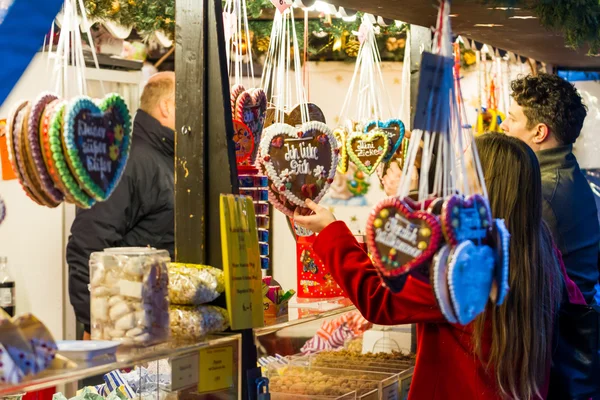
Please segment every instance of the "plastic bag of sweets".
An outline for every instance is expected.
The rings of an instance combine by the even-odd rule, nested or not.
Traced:
[[[228,314],[226,310],[215,306],[181,306],[173,305],[170,310],[171,335],[177,339],[196,340],[210,334],[225,331],[229,326]]]
[[[120,249],[108,249],[103,252],[93,253],[90,258],[91,292],[91,335],[93,340],[109,340],[118,341],[126,345],[144,346],[159,343],[169,338],[168,264],[170,260],[168,252],[147,248],[122,248]]]
[[[225,291],[225,286],[224,275],[222,271],[209,266],[189,264],[173,263],[169,263],[169,296],[171,304],[184,305],[202,305],[213,301],[219,297],[219,295]]]

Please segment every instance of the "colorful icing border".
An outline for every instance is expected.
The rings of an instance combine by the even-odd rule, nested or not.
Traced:
[[[52,158],[57,171],[64,186],[73,199],[76,205],[81,208],[90,208],[96,201],[89,196],[82,190],[72,174],[67,163],[63,150],[62,135],[63,137],[63,119],[67,103],[63,102],[57,106],[57,107],[50,126],[49,133],[50,148],[52,153]]]
[[[49,93],[44,93],[35,101],[30,114],[29,123],[26,139],[32,161],[34,165],[34,173],[36,173],[40,186],[45,195],[51,199],[55,203],[60,203],[64,200],[64,195],[59,189],[55,187],[54,183],[47,170],[43,157],[40,141],[40,128],[42,125],[41,120],[45,109],[49,104],[58,99],[56,95]]]
[[[435,216],[424,211],[414,211],[403,201],[396,197],[382,199],[372,210],[367,221],[366,233],[367,243],[375,265],[381,275],[388,278],[397,277],[407,273],[422,266],[431,260],[441,245],[443,237],[440,223]],[[376,234],[374,223],[382,209],[392,207],[398,210],[408,219],[419,219],[425,222],[431,230],[431,237],[428,248],[422,252],[422,254],[405,264],[392,270],[387,269],[375,242]]]
[[[490,230],[492,226],[492,215],[489,201],[479,194],[475,194],[465,199],[462,195],[453,195],[448,198],[442,208],[442,213],[441,218],[444,235],[448,243],[455,246],[465,238],[458,237],[457,230],[461,227],[453,227],[452,223],[453,215],[452,208],[457,207],[460,209],[483,206],[486,212],[484,223],[487,223],[487,226],[484,224],[483,228]],[[481,215],[478,209],[479,214]]]
[[[378,166],[382,163],[387,155],[390,141],[387,135],[381,131],[375,131],[367,134],[358,133],[349,135],[346,140],[347,148],[347,153],[350,159],[357,167],[361,171],[371,176],[376,170]],[[379,137],[384,138],[385,143],[384,148],[386,148],[372,166],[368,167],[361,160],[354,152],[352,145],[355,141],[362,140],[362,141],[371,142],[377,139]]]
[[[448,284],[448,261],[451,251],[451,247],[448,245],[444,245],[435,255],[431,266],[432,272],[431,274],[434,291],[439,307],[447,321],[451,323],[457,323],[458,321],[453,307]]]
[[[390,150],[386,157],[384,161],[389,162],[392,158],[398,151],[401,147],[406,131],[404,123],[399,119],[390,119],[386,121],[379,121],[375,120],[367,122],[364,127],[364,133],[367,133],[371,131],[376,128],[384,129],[388,129],[396,125],[399,127],[400,134],[398,140],[395,144],[390,143]]]
[[[244,86],[240,84],[239,84],[232,86],[232,87],[230,91],[231,93],[230,95],[231,107],[233,118],[235,118],[235,111],[236,107],[237,99],[241,93],[242,94],[246,90]]]
[[[93,198],[98,201],[104,201],[110,196],[118,184],[123,173],[128,159],[131,143],[131,119],[128,108],[123,98],[119,94],[108,94],[97,106],[89,97],[80,97],[73,100],[70,104],[64,118],[65,126],[63,137],[63,144],[66,150],[65,155],[68,163],[72,170],[73,175],[86,192]],[[115,173],[114,179],[105,190],[98,186],[90,177],[82,161],[79,156],[79,151],[74,142],[74,128],[73,124],[76,117],[81,111],[85,109],[89,110],[93,113],[105,113],[110,107],[114,107],[123,116],[123,143],[120,148],[120,162]]]
[[[62,103],[60,99],[52,102],[46,106],[42,115],[42,119],[39,132],[39,139],[41,146],[42,157],[48,174],[50,177],[53,183],[64,195],[64,201],[75,205],[76,202],[61,180],[60,176],[54,162],[52,154],[49,134],[52,121],[57,111],[58,106]]]
[[[338,166],[337,167],[337,171],[343,174],[347,174],[349,167],[349,162],[347,150],[346,145],[347,135],[347,131],[344,127],[339,127],[332,131],[337,141],[337,147],[340,153],[339,158]]]
[[[278,175],[274,167],[269,154],[272,139],[278,135],[286,135],[292,138],[298,138],[299,134],[298,129],[289,125],[280,123],[272,125],[264,130],[260,145],[260,152],[264,168],[269,179],[278,187],[285,187],[285,183]],[[331,150],[331,164],[329,167],[329,173],[325,182],[319,193],[313,201],[317,204],[323,197],[329,188],[337,170],[338,158],[338,152],[336,146],[336,140],[330,128],[322,122],[312,121],[302,125],[301,129],[302,137],[309,135],[315,130],[326,135],[329,141]],[[304,200],[299,198],[287,188],[283,191],[278,192],[289,199],[291,203],[300,206],[305,206]]]
[[[496,302],[497,305],[503,305],[510,288],[509,280],[510,264],[510,239],[511,235],[506,227],[504,220],[495,218],[493,226],[493,232],[497,258],[495,268],[495,280],[498,287],[498,292]]]
[[[448,283],[452,301],[458,321],[461,325],[466,325],[470,323],[480,314],[485,310],[491,291],[493,277],[492,277],[495,260],[492,249],[488,246],[476,246],[471,240],[465,240],[453,249],[450,259],[448,273]],[[466,262],[468,268],[458,267],[458,263]],[[474,260],[474,255],[479,252],[486,252],[489,254],[477,254]],[[476,278],[484,278],[488,281],[478,280]],[[462,304],[463,301],[470,304]],[[482,293],[478,293],[479,289]]]

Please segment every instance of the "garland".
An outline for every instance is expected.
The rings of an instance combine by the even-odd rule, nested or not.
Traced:
[[[588,45],[592,54],[597,54],[600,49],[600,1],[594,0],[482,0],[487,4],[499,7],[516,7],[529,10],[539,18],[541,24],[546,28],[553,31],[562,33],[568,46],[576,48]],[[175,27],[175,0],[86,0],[86,7],[89,17],[114,21],[125,26],[131,26],[141,33],[148,35],[157,30],[162,30],[172,35]],[[331,35],[334,41],[341,38],[345,33],[357,30],[360,18],[356,22],[348,23],[338,19],[330,20],[331,24],[322,26],[323,31]],[[261,16],[263,10],[274,8],[270,0],[249,0],[247,4],[249,19],[255,19]]]

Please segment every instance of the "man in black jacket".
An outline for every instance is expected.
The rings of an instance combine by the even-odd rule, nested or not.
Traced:
[[[72,226],[66,254],[69,267],[69,285],[70,301],[74,308],[77,320],[83,324],[86,332],[84,338],[89,338],[90,328],[90,318],[89,273],[88,262],[91,253],[113,247],[143,247],[148,246],[168,250],[173,258],[174,248],[174,140],[175,118],[175,77],[173,72],[162,72],[151,77],[143,91],[140,108],[135,117],[131,151],[125,171],[115,191],[107,201],[98,203],[88,210],[78,210],[75,220]]]
[[[543,193],[543,218],[552,231],[556,243],[562,254],[569,277],[578,285],[588,304],[593,304],[599,275],[598,266],[598,255],[600,239],[600,229],[594,195],[573,154],[573,145],[580,135],[587,112],[580,95],[572,84],[555,75],[542,74],[537,76],[528,76],[512,82],[513,101],[509,114],[502,127],[507,134],[525,141],[537,154],[541,169]]]

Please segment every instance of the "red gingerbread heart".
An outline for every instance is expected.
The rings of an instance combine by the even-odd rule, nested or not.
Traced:
[[[439,221],[435,216],[424,211],[414,211],[403,201],[398,198],[387,198],[377,204],[372,211],[367,224],[367,243],[380,274],[386,278],[395,277],[405,274],[429,262],[442,243],[443,238]]]
[[[242,122],[250,128],[254,138],[254,150],[250,158],[250,162],[254,163],[256,159],[259,145],[264,125],[268,101],[265,92],[261,89],[252,89],[244,90],[244,86],[237,85],[232,88],[231,100],[233,105],[234,98],[235,96],[235,103],[232,110],[233,114],[233,118]]]
[[[492,216],[488,200],[479,194],[475,194],[465,199],[462,195],[455,195],[448,198],[443,205],[441,218],[444,235],[449,243],[454,246],[466,240],[472,240],[475,244],[479,243],[487,237],[492,225]]]

